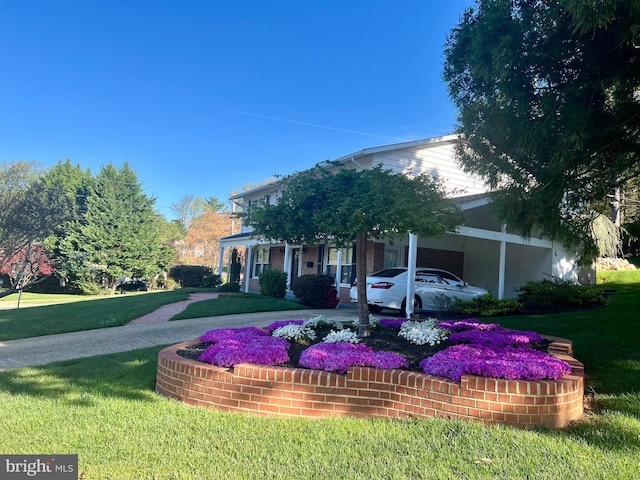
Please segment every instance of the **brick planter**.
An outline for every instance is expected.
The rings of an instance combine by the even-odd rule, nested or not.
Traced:
[[[244,364],[229,369],[183,358],[176,352],[197,341],[181,343],[164,349],[159,353],[156,387],[158,393],[189,404],[214,408],[225,411],[289,417],[393,417],[397,418],[442,417],[477,421],[487,424],[498,423],[524,427],[564,427],[583,416],[583,365],[572,357],[572,342],[554,337],[548,352],[570,363],[574,372],[556,381],[548,380],[540,381],[506,380],[466,375],[458,382],[440,377],[401,370],[385,370],[363,367],[351,367],[345,375],[310,369],[274,367]]]

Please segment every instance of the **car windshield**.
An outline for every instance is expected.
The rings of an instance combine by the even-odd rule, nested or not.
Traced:
[[[378,272],[372,274],[371,276],[374,277],[392,278],[397,276],[407,271],[403,268],[388,268],[390,269],[385,269]]]

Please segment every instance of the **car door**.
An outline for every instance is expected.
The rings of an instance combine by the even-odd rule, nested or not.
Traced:
[[[442,283],[449,297],[466,301],[470,300],[474,297],[474,293],[468,288],[468,284],[458,277],[446,271],[441,271],[440,274]]]
[[[422,302],[422,309],[427,310],[439,310],[440,308],[437,301],[439,295],[444,293],[444,286],[441,281],[440,277],[436,271],[426,270],[422,270],[417,272],[416,271],[415,292],[420,298]]]

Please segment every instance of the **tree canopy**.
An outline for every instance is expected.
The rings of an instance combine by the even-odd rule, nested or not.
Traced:
[[[379,166],[364,170],[353,170],[339,167],[331,162],[324,162],[309,170],[284,177],[281,181],[284,191],[275,202],[265,202],[254,204],[240,215],[246,224],[253,227],[254,235],[268,240],[298,244],[314,244],[326,242],[342,246],[356,244],[356,276],[362,279],[366,277],[366,239],[371,238],[396,238],[409,232],[428,237],[439,236],[453,229],[462,222],[457,205],[445,199],[445,193],[442,185],[425,174],[410,178],[404,175],[394,173]],[[360,325],[360,335],[366,336],[369,332],[368,315],[365,282],[358,282],[358,298]]]
[[[60,163],[54,170],[75,193],[76,198],[71,219],[46,240],[53,258],[58,262],[58,273],[81,291],[88,291],[99,286],[113,289],[119,277],[148,278],[168,268],[172,259],[172,253],[163,244],[161,219],[154,209],[155,200],[145,195],[134,171],[125,163],[120,169],[110,164],[103,166],[95,177],[88,172],[82,172],[79,168]]]
[[[458,132],[463,140],[458,150],[465,170],[485,177],[494,192],[496,210],[509,226],[518,228],[525,237],[537,231],[550,238],[581,247],[582,259],[589,260],[597,254],[596,242],[589,234],[596,215],[593,205],[606,199],[620,186],[640,173],[640,5],[636,0],[610,0],[594,1],[574,0],[542,1],[520,0],[477,0],[476,6],[467,10],[447,41],[444,75],[452,99],[458,109]]]
[[[51,274],[49,261],[43,262],[44,258],[42,244],[43,240],[68,218],[68,203],[63,191],[57,186],[49,184],[47,175],[35,162],[17,162],[0,164],[0,272],[10,274],[12,286],[0,295],[6,296],[26,286],[39,275]]]

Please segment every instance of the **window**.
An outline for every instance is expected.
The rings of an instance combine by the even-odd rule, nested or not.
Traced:
[[[385,247],[384,256],[384,268],[391,268],[396,267],[400,265],[399,252],[397,248]]]
[[[252,278],[258,278],[261,271],[270,267],[270,248],[260,247],[253,254],[253,267]]]
[[[342,265],[340,283],[347,284],[351,284],[353,280],[353,276],[355,273],[355,259],[353,253],[355,248],[351,247],[342,248],[343,253],[342,256]],[[326,274],[335,277],[336,275],[338,264],[338,248],[334,247],[329,247],[328,249],[327,259]]]
[[[440,273],[443,283],[450,285],[457,286],[464,286],[464,281],[461,280],[461,279],[454,275],[448,272],[444,271],[440,272]]]
[[[440,278],[436,272],[424,271],[418,271],[416,274],[416,281],[423,283],[440,284]]]

